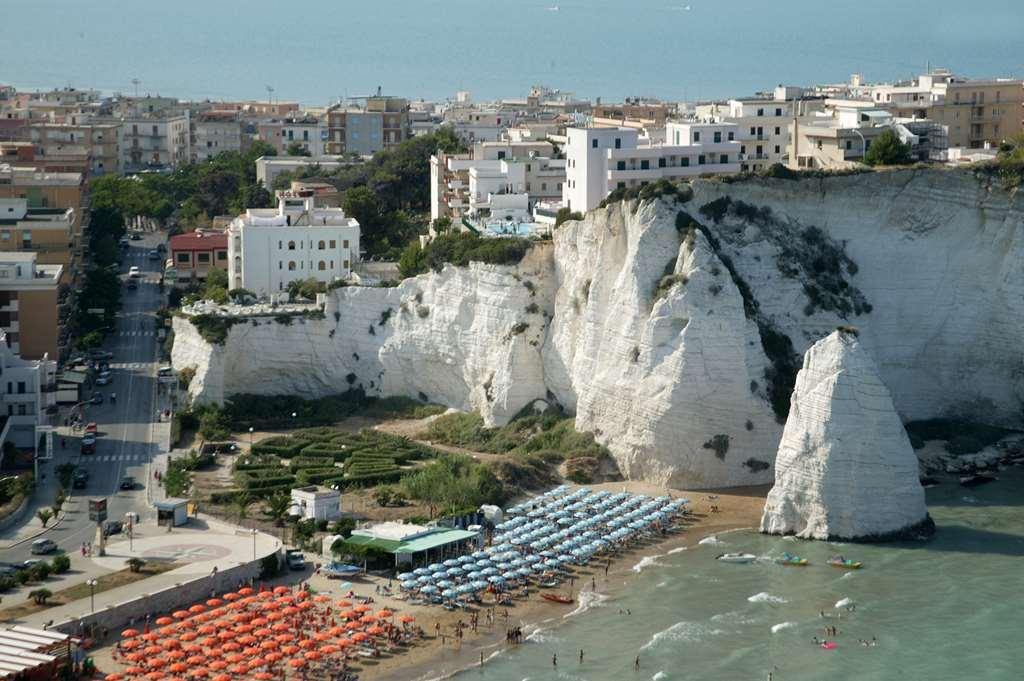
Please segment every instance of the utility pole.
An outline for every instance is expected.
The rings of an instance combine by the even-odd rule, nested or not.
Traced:
[[[133,78],[132,81],[131,81],[134,87],[134,92],[135,98],[138,98],[139,94],[139,85],[141,81],[137,78]]]
[[[265,88],[268,93],[268,102],[269,104],[273,104],[273,95],[274,89],[275,88],[270,85],[265,86]]]

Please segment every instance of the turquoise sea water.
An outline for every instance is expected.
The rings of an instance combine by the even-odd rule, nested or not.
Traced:
[[[855,71],[874,81],[902,77],[922,71],[929,62],[971,76],[1024,75],[1024,15],[1019,0],[988,0],[978,3],[931,0],[832,2],[817,0],[553,0],[393,0],[386,2],[239,0],[0,0],[0,81],[26,87],[79,86],[133,92],[132,78],[141,80],[140,92],[198,98],[265,98],[267,84],[275,88],[274,97],[324,105],[340,96],[366,95],[380,86],[388,93],[440,99],[466,88],[477,98],[524,95],[531,84],[540,83],[610,100],[638,94],[692,100],[750,93],[782,83],[843,82]]]
[[[622,597],[589,599],[589,609],[530,635],[530,641],[456,677],[459,681],[622,680],[764,680],[771,670],[775,681],[918,680],[1010,680],[1024,677],[1021,633],[1024,629],[1024,470],[1002,472],[1000,482],[969,490],[950,482],[928,491],[929,508],[939,528],[931,541],[875,546],[796,541],[743,532],[722,535],[718,546],[694,546],[669,556],[650,554]],[[812,566],[788,569],[765,560],[747,565],[725,565],[713,559],[723,551],[743,551],[767,557],[790,551],[811,559]],[[865,562],[864,570],[847,573],[824,564],[835,552]],[[837,649],[824,650],[812,644],[812,636],[823,638],[825,624],[838,625]],[[833,606],[847,597],[857,605],[854,613]],[[862,647],[857,640],[877,638],[876,647]],[[585,649],[584,665],[577,662],[580,647]],[[640,654],[641,668],[634,670],[635,655]],[[557,651],[558,667],[553,669],[551,657]]]

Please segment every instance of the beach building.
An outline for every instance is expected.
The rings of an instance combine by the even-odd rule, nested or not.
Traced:
[[[227,236],[225,232],[198,230],[198,231],[175,235],[169,239],[170,258],[176,274],[176,282],[180,285],[187,285],[194,280],[204,280],[210,269],[216,267],[226,271],[228,267]]]
[[[430,527],[390,521],[355,529],[347,541],[351,545],[373,548],[391,554],[395,557],[395,565],[412,564],[425,564],[461,555],[479,549],[482,545],[482,537],[479,532],[441,527]]]
[[[822,100],[796,101],[785,98],[789,88],[779,86],[771,98],[762,96],[727,100],[725,104],[717,103],[699,105],[694,109],[698,118],[716,120],[736,124],[736,137],[740,144],[739,159],[741,171],[759,171],[777,163],[785,163],[786,155],[789,144],[789,125],[796,110],[807,111],[821,108]]]
[[[6,335],[6,345],[15,353],[27,359],[62,358],[67,349],[69,334],[66,325],[71,313],[71,304],[67,293],[62,293],[59,284],[64,266],[57,264],[49,265],[37,264],[37,253],[30,252],[0,252],[0,328]]]
[[[119,122],[97,122],[86,116],[83,121],[73,116],[70,121],[61,123],[43,122],[32,122],[29,129],[30,140],[35,152],[32,165],[55,171],[81,172],[91,176],[120,172],[121,164],[119,135],[121,126]]]
[[[567,130],[566,157],[566,180],[563,186],[563,205],[573,211],[585,212],[594,208],[612,191],[618,188],[638,187],[661,179],[675,179],[708,174],[732,174],[740,171],[740,145],[735,124],[722,122],[670,122],[665,129],[665,143],[653,144],[633,128],[572,127]]]
[[[341,493],[336,490],[321,488],[315,485],[291,489],[291,504],[290,515],[298,517],[303,520],[335,520],[341,516]]]
[[[203,162],[212,158],[223,152],[241,152],[243,147],[242,128],[238,113],[231,111],[208,111],[199,114],[192,119],[192,137],[191,146],[193,162]]]
[[[283,291],[291,281],[313,278],[326,284],[348,277],[359,258],[360,227],[358,221],[345,215],[343,209],[317,206],[314,190],[278,192],[278,207],[268,209],[249,209],[231,223],[228,232],[229,289],[244,288],[260,296]]]
[[[45,681],[63,677],[73,660],[73,651],[77,652],[78,639],[56,631],[38,629],[21,625],[16,625],[0,631],[0,679],[16,679],[20,681]]]

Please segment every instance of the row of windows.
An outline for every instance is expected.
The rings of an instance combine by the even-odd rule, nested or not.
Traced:
[[[330,240],[327,242],[320,240],[317,244],[317,250],[325,250],[328,246],[325,244],[329,243],[329,248],[332,249],[336,248],[336,240]],[[289,241],[287,245],[287,250],[296,250],[296,241]],[[349,248],[349,240],[342,240],[342,247],[346,249]],[[305,248],[304,241],[300,240],[298,248]],[[279,241],[279,249],[284,249],[283,241]],[[312,240],[310,243],[310,248],[312,248]]]
[[[617,162],[616,170],[620,171],[631,170],[650,170],[650,161],[646,159],[641,159],[639,168],[627,168],[626,161],[621,160]],[[673,167],[677,167],[675,161],[677,157],[673,156],[668,159],[663,157],[658,159],[658,168]],[[680,156],[678,167],[689,167],[691,159],[686,156]],[[729,163],[729,154],[720,154],[718,157],[718,163],[725,164]],[[698,165],[703,165],[707,163],[708,155],[700,154],[697,158]],[[710,154],[711,163],[715,162],[715,156]]]
[[[327,261],[320,260],[316,265],[316,270],[321,271],[325,271],[329,269],[333,271],[335,264],[333,260],[329,260],[329,267]],[[304,262],[289,261],[287,264],[287,270],[292,271],[297,269],[304,270]],[[344,269],[349,269],[350,260],[344,260],[342,265]],[[279,260],[279,270],[283,270],[285,263]],[[310,269],[314,270],[314,263],[310,260]],[[236,261],[236,271],[238,268],[238,264]]]
[[[180,252],[176,254],[176,262],[183,264],[187,264],[191,263],[191,252]],[[199,264],[209,264],[211,261],[210,253],[206,252],[196,252],[196,262]],[[227,253],[224,251],[217,251],[217,260],[222,261],[227,259]]]

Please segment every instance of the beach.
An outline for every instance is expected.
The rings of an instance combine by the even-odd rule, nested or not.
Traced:
[[[412,615],[426,636],[409,646],[374,658],[356,658],[350,665],[362,681],[405,681],[448,677],[467,668],[479,666],[482,652],[485,660],[513,645],[506,643],[506,630],[520,626],[525,636],[539,627],[548,629],[585,612],[596,603],[613,599],[624,591],[655,554],[666,554],[692,547],[703,537],[757,524],[768,487],[740,488],[722,491],[701,492],[667,489],[640,482],[617,482],[588,486],[592,490],[624,491],[653,496],[665,494],[689,499],[688,512],[672,530],[662,537],[652,537],[636,543],[613,557],[605,575],[605,557],[596,558],[588,566],[574,566],[572,587],[568,581],[554,591],[558,593],[572,592],[574,602],[570,604],[553,603],[540,598],[538,589],[531,585],[528,598],[515,597],[511,606],[478,605],[479,625],[476,633],[468,627],[471,611],[448,611],[437,605],[412,605],[377,591],[391,583],[394,594],[399,594],[397,583],[386,578],[370,575],[351,580],[331,580],[315,573],[306,580],[314,593],[327,593],[334,599],[343,597],[351,590],[359,597],[372,596],[374,609],[392,609],[396,616]],[[115,640],[108,640],[105,646],[89,652],[103,672],[118,671],[124,666],[114,662],[111,656]],[[298,584],[304,573],[284,574],[267,585]],[[467,625],[460,643],[454,636],[459,619]],[[488,624],[486,610],[494,607],[493,624]]]

